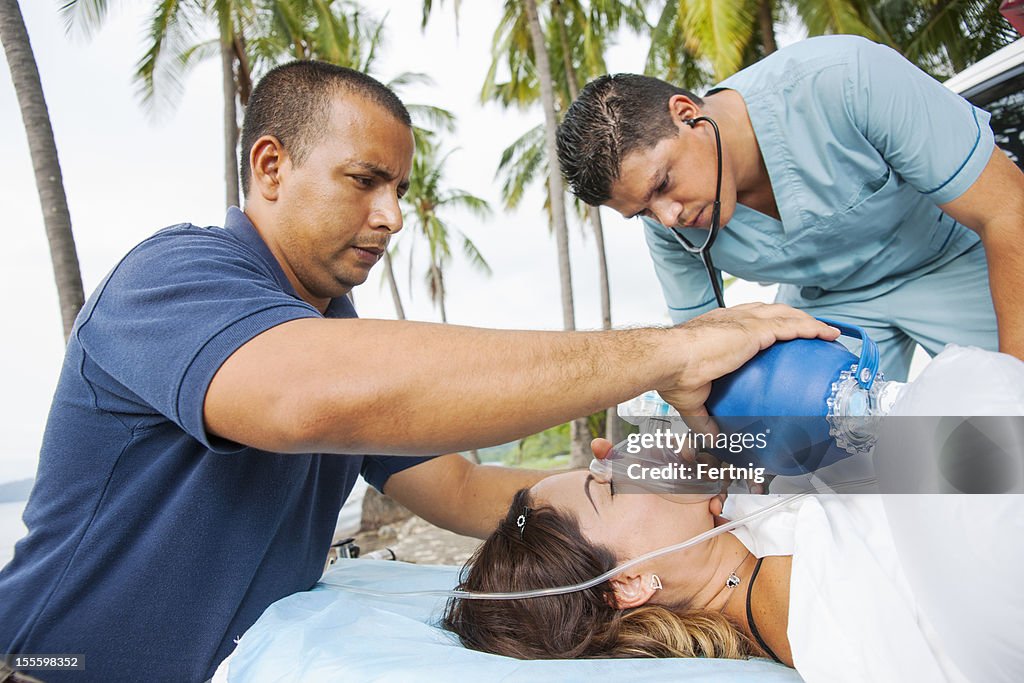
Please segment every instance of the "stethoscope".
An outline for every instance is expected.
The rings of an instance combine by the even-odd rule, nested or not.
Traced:
[[[721,140],[719,130],[714,120],[707,116],[685,119],[683,123],[693,128],[697,122],[705,121],[711,124],[715,133],[717,154],[717,173],[716,196],[712,210],[710,230],[703,244],[698,247],[693,244],[674,227],[668,227],[669,231],[679,244],[689,253],[699,256],[705,268],[712,286],[718,306],[724,308],[725,304],[722,290],[713,265],[710,250],[715,241],[719,230],[720,212],[720,204],[723,164],[722,159]]]

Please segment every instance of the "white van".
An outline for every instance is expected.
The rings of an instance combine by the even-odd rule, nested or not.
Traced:
[[[1018,166],[1024,169],[1024,37],[981,60],[945,82],[946,86],[972,103],[992,114],[991,124],[996,142]]]

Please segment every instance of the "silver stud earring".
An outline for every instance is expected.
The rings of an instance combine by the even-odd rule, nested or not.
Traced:
[[[651,579],[651,589],[655,591],[660,590],[664,587],[660,579],[656,574],[652,574]]]

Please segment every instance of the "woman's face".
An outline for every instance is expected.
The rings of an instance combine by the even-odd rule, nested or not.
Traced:
[[[578,519],[582,533],[593,543],[604,546],[612,551],[620,561],[628,560],[650,551],[676,544],[711,529],[715,524],[711,501],[708,496],[687,496],[681,499],[671,500],[656,494],[633,491],[626,493],[614,490],[614,483],[600,483],[589,471],[579,470],[547,477],[533,486],[531,492],[536,505],[548,505],[572,514]],[[688,549],[670,556],[675,566],[692,550]],[[692,549],[698,554],[706,544],[701,544]]]

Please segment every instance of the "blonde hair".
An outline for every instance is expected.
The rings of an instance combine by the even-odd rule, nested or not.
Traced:
[[[719,613],[708,610],[687,610],[680,613],[658,605],[646,605],[622,613],[615,643],[615,657],[650,657],[654,658],[673,657],[702,657],[740,659],[753,655],[749,642],[726,617]]]
[[[547,597],[507,601],[450,599],[441,624],[458,635],[466,647],[486,652],[523,659],[708,657],[740,659],[761,653],[725,616],[711,611],[648,605],[626,610],[616,608],[614,590],[608,582],[583,591]],[[549,506],[531,509],[521,532],[515,520],[532,504],[527,489],[518,492],[505,519],[468,562],[459,589],[471,591],[498,592],[571,585],[601,574],[616,566],[616,558],[608,548],[590,543],[583,535],[575,518]]]

